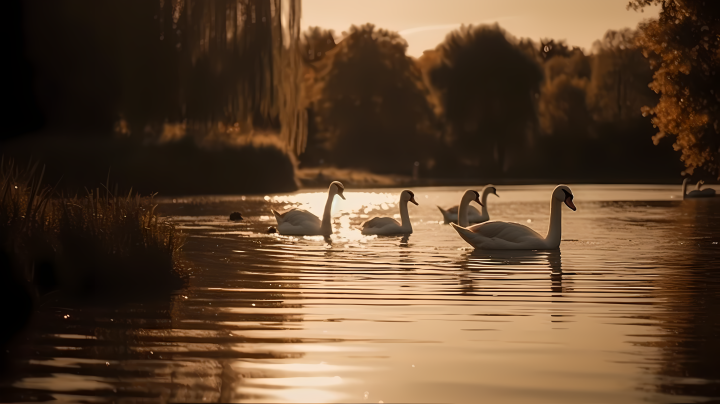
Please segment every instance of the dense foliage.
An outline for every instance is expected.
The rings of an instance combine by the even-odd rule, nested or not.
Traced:
[[[450,141],[455,144],[464,157],[477,156],[480,151],[487,151],[480,156],[487,157],[494,156],[500,170],[505,169],[505,155],[508,145],[522,141],[535,118],[535,101],[542,78],[542,72],[539,66],[509,38],[497,24],[492,26],[464,27],[450,33],[437,48],[439,63],[429,70],[430,83],[439,96],[439,103],[443,116],[449,127]]]
[[[643,112],[653,116],[652,121],[658,130],[654,138],[656,142],[666,136],[674,137],[674,147],[682,152],[682,159],[689,174],[702,167],[720,178],[720,77],[716,74],[720,67],[720,2],[705,0],[632,0],[629,7],[639,9],[652,4],[662,6],[658,19],[641,24],[637,42],[650,62],[654,72],[651,88],[660,95],[659,103],[645,107]]]
[[[424,161],[431,153],[431,142],[433,138],[433,115],[428,99],[429,94],[424,86],[420,71],[411,58],[405,55],[407,44],[398,34],[375,28],[371,23],[359,27],[353,26],[342,42],[329,51],[318,65],[315,82],[315,112],[318,125],[327,131],[329,146],[333,152],[326,157],[328,161],[340,167],[365,167],[378,172],[411,172],[415,161]]]
[[[652,80],[651,67],[636,44],[637,30],[610,31],[595,43],[591,54],[560,41],[516,39],[496,25],[463,27],[449,34],[445,41],[416,60],[405,57],[405,43],[399,36],[370,26],[354,27],[336,43],[333,32],[314,27],[304,34],[306,107],[310,118],[308,150],[300,158],[304,166],[312,166],[322,162],[340,166],[410,174],[409,166],[413,160],[420,162],[421,175],[439,177],[579,179],[611,180],[624,177],[627,181],[674,176],[682,169],[668,142],[658,149],[652,143],[653,128],[650,119],[642,116],[641,107],[657,102],[658,96],[647,86]],[[395,166],[387,165],[386,160],[400,160],[403,156],[410,156]]]

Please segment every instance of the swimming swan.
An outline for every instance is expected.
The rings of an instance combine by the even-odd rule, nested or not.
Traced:
[[[327,236],[332,234],[331,211],[332,204],[335,194],[345,199],[343,195],[344,187],[341,182],[335,181],[330,184],[328,191],[328,196],[323,215],[322,221],[315,215],[305,210],[294,208],[282,214],[272,210],[277,222],[277,230],[279,234],[286,235],[322,235]]]
[[[715,196],[716,192],[714,189],[710,188],[702,189],[701,191],[701,186],[705,183],[701,179],[696,185],[696,189],[686,193],[687,189],[687,184],[689,180],[688,178],[685,178],[682,187],[682,191],[683,199],[689,198],[693,198],[710,197]]]
[[[480,202],[480,194],[473,190],[466,190],[462,197],[460,202],[458,212],[459,222],[458,224],[463,227],[468,227],[470,223],[470,216],[468,213],[469,208],[471,208],[470,203],[474,201],[480,205],[485,212],[484,204]]]
[[[496,188],[492,185],[488,185],[483,188],[481,201],[477,200],[478,204],[482,206],[482,214],[474,206],[468,206],[467,215],[467,219],[469,223],[481,223],[489,220],[489,215],[486,204],[488,195],[493,194],[499,197],[496,192]],[[443,216],[445,224],[453,222],[458,223],[463,227],[467,227],[467,224],[464,225],[458,221],[459,204],[446,210],[443,209],[437,205]],[[466,196],[468,191],[463,196],[463,199]],[[468,203],[472,201],[471,198]],[[476,193],[475,191],[471,191]]]
[[[563,201],[572,211],[576,210],[573,200],[573,195],[569,187],[563,185],[559,185],[552,191],[551,202],[550,222],[547,236],[543,238],[540,234],[526,226],[516,223],[509,222],[491,221],[467,227],[463,227],[450,223],[463,239],[477,249],[498,250],[507,250],[511,249],[526,250],[558,249],[561,241],[561,205]]]
[[[400,195],[399,206],[401,219],[401,223],[390,217],[376,217],[366,221],[361,224],[361,233],[365,235],[382,235],[405,234],[411,234],[413,230],[410,222],[407,203],[411,202],[418,205],[414,198],[414,192],[405,189]]]

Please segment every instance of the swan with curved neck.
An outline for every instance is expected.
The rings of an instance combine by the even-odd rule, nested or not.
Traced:
[[[474,206],[468,206],[466,215],[469,223],[481,223],[489,220],[489,213],[487,209],[487,197],[490,193],[498,197],[497,192],[495,187],[491,185],[488,185],[483,188],[481,195],[481,201],[483,202],[477,201],[481,206],[481,211],[478,211]],[[453,222],[458,223],[464,227],[468,226],[460,223],[458,218],[464,216],[459,214],[460,205],[457,205],[445,210],[438,206],[438,208],[442,213],[445,223],[449,223]]]
[[[470,223],[470,216],[468,211],[470,207],[469,204],[474,201],[479,204],[482,208],[483,213],[487,214],[484,203],[480,202],[480,194],[473,190],[466,190],[462,197],[459,205],[458,206],[458,211],[457,216],[458,220],[458,224],[463,227],[468,227]],[[484,192],[485,199],[488,195]]]
[[[478,224],[468,227],[459,226],[453,223],[451,225],[465,241],[477,249],[498,250],[508,250],[512,249],[523,250],[558,249],[561,241],[561,230],[562,224],[561,211],[563,203],[575,212],[576,208],[573,202],[573,194],[569,187],[562,185],[558,185],[551,194],[550,213],[550,222],[547,235],[544,237],[528,227],[521,224],[509,222],[493,221]]]
[[[331,209],[335,194],[345,200],[343,193],[345,189],[341,182],[335,181],[330,184],[328,191],[328,196],[323,215],[322,220],[315,215],[305,210],[296,208],[290,210],[283,213],[279,213],[274,210],[272,210],[277,222],[277,230],[279,234],[286,235],[322,235],[327,236],[332,234]]]
[[[705,184],[703,180],[698,181],[696,185],[696,189],[689,192],[687,192],[687,186],[690,178],[684,178],[682,186],[682,193],[683,199],[690,198],[697,198],[710,197],[715,196],[716,192],[715,190],[711,188],[701,189],[702,185]]]
[[[413,231],[409,216],[408,207],[408,202],[411,202],[418,206],[418,204],[415,200],[413,191],[405,190],[400,195],[399,206],[401,219],[401,223],[390,217],[376,217],[366,221],[361,224],[361,233],[365,235],[382,235],[405,234],[412,234]]]

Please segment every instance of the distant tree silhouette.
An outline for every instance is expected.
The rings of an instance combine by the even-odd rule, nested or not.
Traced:
[[[309,27],[302,35],[300,46],[301,53],[304,60],[309,63],[322,59],[328,51],[334,48],[336,44],[333,30],[326,30],[319,27]]]
[[[682,160],[686,167],[686,172],[692,174],[697,168],[704,168],[720,178],[720,78],[717,74],[720,69],[720,3],[715,1],[699,0],[670,1],[664,0],[631,0],[629,7],[639,9],[649,5],[657,5],[661,7],[659,18],[641,24],[637,43],[651,63],[654,74],[651,88],[660,95],[659,103],[644,108],[644,113],[653,116],[652,121],[659,131],[653,138],[656,143],[665,136],[674,136],[674,149],[682,151]]]
[[[553,57],[545,60],[543,66],[545,74],[545,79],[551,81],[560,76],[565,76],[586,79],[590,79],[592,71],[591,66],[591,62],[592,58],[587,56],[581,52],[572,52],[572,53],[565,55]]]
[[[634,44],[636,32],[629,29],[619,31],[608,30],[602,41],[595,41],[593,54],[587,56],[579,51],[566,52],[546,60],[543,66],[545,71],[545,81],[541,95],[539,108],[541,127],[545,134],[572,133],[579,135],[587,135],[594,131],[593,122],[620,123],[635,119],[641,119],[641,107],[655,99],[653,92],[647,87],[653,76],[648,63]]]
[[[653,131],[651,122],[642,116],[640,109],[644,102],[651,102],[656,95],[647,87],[652,78],[649,65],[632,41],[636,33],[631,30],[614,31],[609,30],[601,41],[595,42],[593,54],[585,55],[580,51],[562,52],[544,61],[545,81],[542,86],[538,112],[542,136],[537,143],[536,154],[527,160],[534,166],[542,165],[545,172],[554,175],[567,175],[568,166],[585,177],[636,175],[640,172],[649,173],[648,167],[654,167],[665,175],[671,175],[679,169],[671,162],[675,158],[671,150],[653,150],[648,138]],[[544,157],[538,160],[538,154]]]
[[[625,29],[619,31],[611,30],[606,33],[603,39],[595,42],[593,46],[592,69],[592,78],[588,88],[589,103],[597,120],[602,121],[624,121],[637,118],[641,115],[641,108],[645,105],[657,102],[657,97],[648,86],[652,79],[652,72],[649,64],[636,45],[637,30]]]
[[[586,102],[586,90],[588,83],[588,79],[567,74],[561,74],[544,82],[541,93],[539,107],[540,126],[543,133],[558,136],[567,136],[582,137],[587,135],[592,123],[592,117]]]
[[[303,60],[303,105],[307,114],[307,146],[300,158],[304,165],[316,165],[327,159],[329,150],[328,135],[318,126],[316,101],[320,96],[318,92],[321,87],[319,84],[322,80],[318,78],[319,63],[325,56],[325,54],[336,46],[333,30],[326,30],[319,27],[311,27],[302,34],[300,44],[300,50]]]
[[[376,28],[371,23],[361,26],[352,26],[342,41],[325,55],[319,66],[316,105],[318,124],[328,135],[329,161],[340,167],[359,167],[381,172],[411,173],[415,161],[426,162],[432,153],[433,129],[433,114],[419,70],[412,59],[406,55],[407,43],[396,33]]]
[[[440,62],[431,68],[429,74],[430,82],[439,95],[442,115],[450,128],[450,139],[462,157],[476,159],[481,156],[487,159],[494,157],[496,169],[500,172],[505,169],[506,150],[510,144],[514,150],[522,149],[529,126],[536,118],[536,98],[542,78],[542,72],[538,64],[503,30],[497,24],[474,27],[465,26],[448,34],[444,42],[437,46]]]

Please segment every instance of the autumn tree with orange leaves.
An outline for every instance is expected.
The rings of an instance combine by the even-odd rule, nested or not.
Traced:
[[[682,160],[686,167],[685,174],[691,174],[697,169],[705,169],[720,179],[720,77],[717,73],[720,69],[720,2],[705,0],[632,0],[627,7],[637,10],[653,5],[661,6],[659,18],[641,24],[637,43],[651,64],[655,74],[649,88],[661,95],[657,105],[643,107],[643,114],[653,115],[652,122],[659,131],[652,140],[656,143],[665,136],[675,136],[674,148],[682,152]]]

